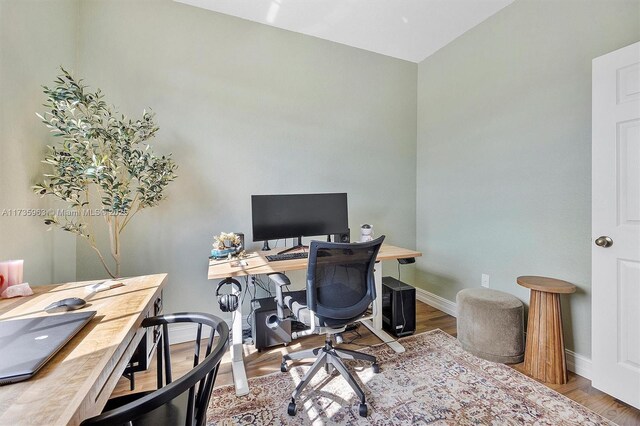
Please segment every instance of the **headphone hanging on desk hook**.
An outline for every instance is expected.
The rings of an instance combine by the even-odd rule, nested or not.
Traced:
[[[222,312],[230,312],[234,311],[238,308],[239,304],[239,299],[238,295],[242,293],[242,287],[240,283],[236,280],[232,278],[226,278],[219,283],[216,289],[216,296],[218,300],[219,305]],[[226,294],[220,294],[221,289],[225,284],[230,284],[238,290],[238,294],[234,293]]]

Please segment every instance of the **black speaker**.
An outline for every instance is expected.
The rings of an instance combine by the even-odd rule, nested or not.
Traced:
[[[382,306],[383,328],[394,335],[400,337],[415,333],[416,323],[416,308],[415,288],[392,277],[387,276],[382,278]]]
[[[291,321],[283,321],[280,326],[290,338],[284,340],[273,330],[267,326],[266,321],[269,316],[277,313],[276,301],[272,298],[263,298],[261,299],[255,299],[251,301],[253,310],[252,323],[252,335],[254,344],[257,350],[261,351],[266,348],[282,344],[287,344],[291,342],[290,333],[291,335]],[[290,312],[288,308],[284,309],[285,316],[289,316]]]
[[[333,234],[333,241],[336,242],[345,243],[349,243],[350,241],[350,229],[347,229],[347,230],[341,233],[335,234]]]

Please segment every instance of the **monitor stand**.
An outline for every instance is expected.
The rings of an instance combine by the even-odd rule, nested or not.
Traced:
[[[301,236],[299,236],[297,245],[296,245],[292,247],[281,251],[276,254],[281,254],[285,253],[299,249],[308,249],[308,246],[303,245]]]

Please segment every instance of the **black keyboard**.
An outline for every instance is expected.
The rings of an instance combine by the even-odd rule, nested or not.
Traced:
[[[298,252],[294,253],[284,253],[282,254],[268,255],[264,257],[270,262],[277,261],[291,260],[298,259],[304,259],[308,258],[308,253],[306,252]]]

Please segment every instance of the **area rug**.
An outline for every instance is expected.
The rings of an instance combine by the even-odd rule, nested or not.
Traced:
[[[311,364],[299,364],[285,373],[280,372],[249,380],[250,394],[236,398],[233,385],[214,389],[208,413],[208,425],[417,425],[611,425],[612,423],[573,401],[507,366],[486,361],[464,351],[453,337],[439,330],[400,339],[407,352],[397,354],[384,344],[362,350],[377,356],[382,372],[374,374],[371,367],[364,362],[346,361],[365,393],[369,410],[368,418],[360,417],[358,413],[359,402],[345,380],[337,374],[329,376],[322,369],[297,401],[298,410],[295,417],[288,416],[286,409],[291,393]]]

